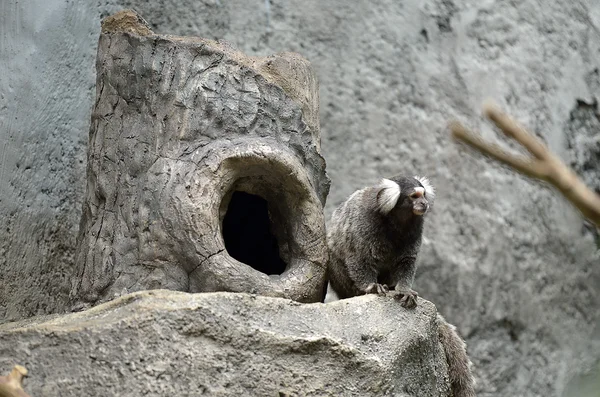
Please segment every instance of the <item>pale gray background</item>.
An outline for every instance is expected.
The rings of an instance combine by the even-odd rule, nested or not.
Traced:
[[[492,97],[549,144],[558,155],[571,164],[596,188],[600,187],[600,123],[594,102],[600,95],[600,1],[474,0],[328,0],[182,0],[144,1],[0,0],[0,322],[65,309],[84,186],[87,135],[94,91],[94,59],[101,18],[123,8],[135,7],[157,32],[225,39],[252,56],[291,50],[305,55],[315,66],[321,85],[321,121],[324,153],[332,181],[327,214],[355,189],[397,172],[428,174],[438,189],[438,198],[428,223],[415,289],[428,299],[464,334],[477,369],[479,396],[571,395],[567,385],[572,376],[597,368],[600,355],[600,265],[595,238],[572,208],[553,192],[454,146],[445,127],[449,118],[458,117],[493,140],[493,130],[478,116],[483,99]]]

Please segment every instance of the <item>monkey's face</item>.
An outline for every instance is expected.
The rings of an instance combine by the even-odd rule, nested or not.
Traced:
[[[434,189],[427,178],[413,177],[398,176],[388,179],[384,179],[380,186],[380,190],[377,196],[381,211],[385,213],[393,213],[398,217],[405,219],[412,216],[422,216],[426,214],[430,208],[435,195]]]
[[[424,187],[416,187],[408,194],[408,198],[407,200],[409,205],[412,209],[413,215],[421,216],[425,214],[429,209],[429,205],[428,201],[425,196],[426,195]]]
[[[393,211],[397,216],[404,219],[409,218],[412,216],[417,216],[419,217],[425,215],[428,211],[430,206],[425,188],[419,185],[408,186],[404,184],[404,188]]]
[[[435,190],[427,178],[398,176],[388,179],[383,179],[377,189],[377,202],[379,210],[385,214],[393,214],[397,217],[404,219],[414,216],[422,216],[427,213],[431,206],[435,195]]]

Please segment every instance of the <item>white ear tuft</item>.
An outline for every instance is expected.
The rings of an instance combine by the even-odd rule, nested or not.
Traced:
[[[415,176],[414,178],[418,180],[424,188],[425,189],[426,197],[430,203],[430,205],[433,201],[435,197],[435,189],[427,177],[421,177]]]
[[[378,187],[380,190],[377,196],[377,203],[381,212],[385,214],[390,212],[396,205],[400,195],[401,191],[400,186],[396,183],[388,179],[382,179]]]

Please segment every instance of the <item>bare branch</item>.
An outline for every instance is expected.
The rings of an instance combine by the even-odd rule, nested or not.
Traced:
[[[484,114],[492,121],[496,124],[496,125],[504,134],[518,142],[536,158],[540,160],[544,160],[549,152],[545,145],[508,116],[499,110],[500,109],[491,102],[486,102],[484,105]]]
[[[453,138],[464,143],[487,156],[507,165],[528,176],[540,179],[543,177],[543,171],[538,163],[529,160],[520,156],[516,156],[504,150],[498,145],[492,143],[488,143],[479,136],[471,132],[458,122],[451,122],[450,127]]]
[[[24,367],[19,365],[15,365],[11,372],[6,376],[0,376],[0,397],[29,397],[29,395],[23,390],[22,386],[22,382],[23,378],[27,375],[27,369]]]
[[[600,227],[600,196],[586,186],[577,175],[547,148],[545,144],[524,129],[508,116],[502,112],[493,104],[487,103],[484,107],[484,114],[495,123],[503,132],[507,136],[514,139],[532,154],[533,158],[529,159],[511,154],[495,144],[487,142],[478,135],[473,133],[456,121],[450,122],[450,128],[454,139],[467,145],[485,155],[508,166],[529,177],[546,181],[554,186],[591,221]]]

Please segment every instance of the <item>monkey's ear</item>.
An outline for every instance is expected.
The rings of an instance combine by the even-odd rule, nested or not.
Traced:
[[[401,191],[400,186],[396,183],[388,179],[383,179],[377,187],[378,191],[377,194],[377,202],[378,208],[382,213],[386,214],[390,212],[396,205],[400,195]]]
[[[415,176],[414,178],[418,180],[424,188],[425,189],[426,197],[430,203],[431,205],[435,197],[435,189],[427,177],[421,177]]]

